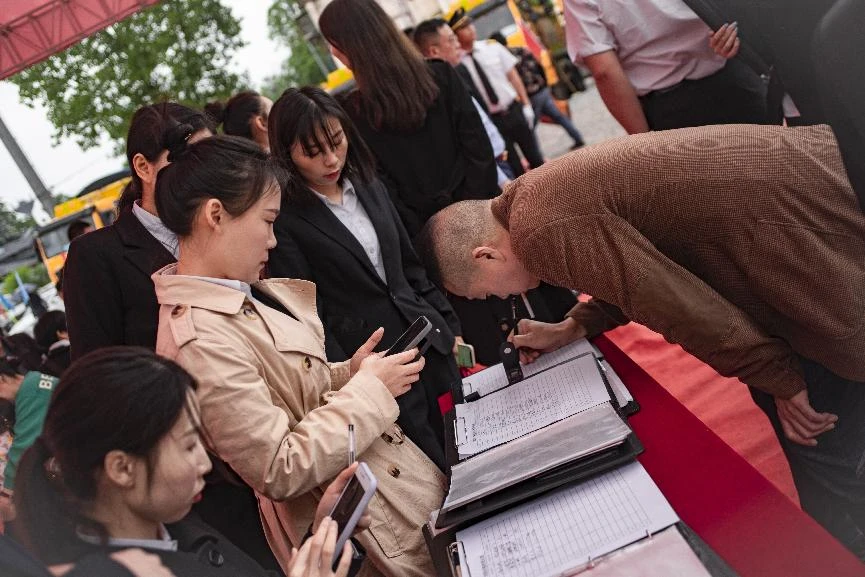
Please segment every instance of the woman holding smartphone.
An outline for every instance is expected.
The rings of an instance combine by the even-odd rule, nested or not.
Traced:
[[[196,384],[192,377],[175,363],[142,348],[110,347],[88,355],[72,366],[57,387],[45,420],[43,434],[23,457],[20,470],[21,485],[15,496],[19,514],[15,530],[29,550],[43,563],[59,569],[87,558],[92,575],[102,575],[104,566],[94,565],[94,555],[114,556],[124,550],[141,549],[159,557],[167,575],[178,577],[266,577],[267,572],[219,533],[187,513],[200,498],[211,463],[200,440],[198,406],[194,394]],[[345,547],[336,573],[330,571],[337,525],[325,517],[354,471],[344,471],[327,491],[316,516],[315,534],[286,566],[290,577],[346,577],[351,557],[350,547]]]
[[[272,276],[302,278],[316,283],[319,315],[325,327],[337,342],[326,344],[330,361],[347,359],[346,351],[353,351],[362,346],[377,327],[383,326],[386,335],[377,348],[383,351],[420,316],[426,316],[434,326],[418,384],[397,399],[401,412],[397,422],[405,432],[441,469],[445,469],[442,419],[437,400],[459,376],[452,352],[461,330],[459,321],[443,294],[430,282],[382,182],[375,177],[373,158],[345,112],[329,94],[316,87],[288,88],[270,110],[269,129],[272,156],[290,173],[283,190],[282,210],[274,225],[277,245],[270,253],[268,267]]]
[[[172,151],[172,163],[158,175],[157,206],[164,223],[180,237],[179,262],[153,275],[161,310],[156,350],[187,368],[197,379],[202,424],[211,449],[259,494],[259,504],[270,545],[282,563],[290,559],[289,548],[298,544],[311,520],[323,486],[341,472],[349,453],[348,424],[355,424],[357,459],[366,462],[378,480],[378,491],[370,504],[371,528],[356,537],[366,549],[369,573],[400,577],[420,577],[434,573],[421,532],[422,525],[444,497],[445,479],[435,465],[394,425],[400,411],[395,399],[416,383],[425,361],[415,359],[417,349],[386,357],[372,352],[382,338],[383,330],[378,328],[347,362],[329,364],[324,351],[324,332],[316,312],[315,285],[302,280],[259,278],[276,243],[272,227],[281,209],[280,172],[266,153],[252,142],[234,137],[218,136]]]

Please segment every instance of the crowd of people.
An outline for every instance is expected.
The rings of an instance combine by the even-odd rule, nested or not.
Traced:
[[[764,80],[734,59],[739,44],[732,24],[713,33],[678,0],[624,3],[566,0],[570,55],[589,69],[611,114],[633,135],[592,147],[552,100],[546,74],[530,52],[479,39],[466,12],[421,23],[407,36],[373,0],[332,0],[318,22],[334,56],[353,72],[357,87],[340,100],[316,87],[289,88],[274,102],[250,90],[197,109],[171,102],[143,105],[131,118],[125,149],[132,175],[113,225],[77,235],[69,249],[61,286],[67,311],[43,314],[31,340],[6,338],[0,368],[0,419],[12,438],[0,507],[7,526],[0,552],[23,575],[242,575],[422,577],[435,574],[420,528],[441,504],[448,485],[440,399],[461,375],[454,356],[459,345],[473,344],[482,363],[495,364],[500,343],[511,337],[526,359],[633,320],[645,324],[721,372],[745,381],[774,426],[791,465],[803,507],[855,553],[865,560],[865,418],[862,288],[865,283],[865,220],[847,180],[831,129],[769,126]],[[328,514],[358,465],[344,466],[351,450],[378,478],[377,493],[336,566],[331,566],[337,530]],[[548,116],[573,138],[573,153],[545,163],[534,130],[540,115]],[[384,351],[421,314],[433,324],[429,348],[385,356]],[[594,298],[577,303],[578,291]]]

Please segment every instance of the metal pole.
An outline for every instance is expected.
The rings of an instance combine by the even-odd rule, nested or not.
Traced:
[[[35,195],[49,215],[53,215],[55,203],[53,197],[38,175],[25,154],[0,116],[0,138],[21,172],[23,174]]]

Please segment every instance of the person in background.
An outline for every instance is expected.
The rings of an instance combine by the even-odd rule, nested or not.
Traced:
[[[39,371],[41,367],[42,363],[43,350],[31,336],[25,333],[16,333],[16,334],[0,337],[0,343],[2,343],[4,356],[14,364],[19,367],[24,371]]]
[[[57,310],[47,312],[39,319],[34,328],[34,334],[37,345],[44,351],[40,370],[59,379],[71,363],[71,359],[66,318],[65,312]]]
[[[101,347],[116,345],[135,345],[153,349],[155,345],[158,309],[150,275],[163,266],[177,260],[177,239],[162,224],[157,214],[154,197],[157,172],[167,164],[167,148],[170,142],[184,136],[177,129],[182,123],[193,126],[192,141],[213,135],[213,128],[202,112],[171,102],[140,107],[132,117],[127,137],[126,155],[131,171],[131,181],[124,191],[119,202],[120,215],[115,223],[75,239],[71,244],[64,270],[64,298],[73,360]]]
[[[407,38],[374,0],[333,0],[320,15],[319,26],[335,57],[353,71],[358,88],[347,96],[343,106],[376,158],[381,177],[410,236],[416,235],[429,217],[441,208],[457,200],[494,197],[499,193],[494,156],[480,118],[463,83],[448,63],[437,61],[425,61]]]
[[[472,101],[481,119],[493,150],[493,154],[497,164],[498,185],[501,187],[514,178],[511,166],[507,162],[507,153],[505,141],[498,129],[489,117],[472,82],[464,65],[460,63],[459,43],[454,33],[444,20],[437,18],[421,22],[414,30],[412,36],[414,43],[426,59],[439,59],[451,64],[461,76],[467,89],[472,97]]]
[[[392,342],[423,314],[434,325],[419,382],[396,400],[401,410],[397,422],[407,435],[440,469],[445,470],[443,421],[437,400],[460,376],[452,354],[458,342],[462,342],[460,322],[444,295],[430,283],[383,184],[375,177],[374,160],[347,115],[332,96],[314,86],[284,91],[272,109],[270,130],[272,156],[290,171],[283,192],[282,208],[273,228],[278,244],[270,252],[268,264],[272,277],[302,278],[316,283],[318,315],[342,351],[356,351],[380,325]],[[330,343],[326,342],[330,362],[348,359],[346,352],[331,353]],[[386,350],[391,342],[383,338],[377,349]]]
[[[67,236],[70,244],[77,237],[90,232],[94,230],[92,225],[89,221],[83,220],[75,220],[67,228]],[[57,279],[55,286],[58,295],[63,299],[63,278],[64,268],[62,267],[56,271]],[[68,251],[69,245],[68,243],[65,250]]]
[[[510,50],[512,54],[518,58],[517,69],[530,99],[535,116],[535,123],[531,128],[535,128],[543,115],[547,116],[562,127],[573,140],[571,150],[577,149],[585,144],[582,136],[567,116],[560,111],[553,98],[548,82],[545,70],[529,49],[522,47],[508,48],[507,39],[498,31],[489,37]]]
[[[508,160],[516,177],[524,173],[524,168],[514,145],[518,147],[531,168],[536,168],[545,162],[533,129],[535,117],[531,102],[516,67],[518,60],[505,48],[494,41],[478,42],[474,24],[463,8],[459,8],[449,20],[449,24],[455,34],[463,51],[461,61],[467,70],[492,119],[505,139],[508,146]]]
[[[234,95],[226,102],[215,101],[207,104],[204,108],[205,113],[210,117],[217,126],[221,126],[224,134],[247,138],[259,144],[265,151],[269,151],[268,128],[268,116],[273,103],[270,99],[254,91],[243,91]]]
[[[565,0],[564,5],[568,51],[572,60],[584,63],[591,71],[602,99],[610,112],[629,134],[711,124],[771,124],[766,109],[766,83],[751,68],[735,59],[729,60],[715,54],[709,43],[710,28],[681,0],[647,0],[640,2],[621,2],[614,0]]]
[[[0,404],[5,407],[2,412],[6,414],[3,425],[6,430],[0,430],[0,434],[8,430],[12,432],[13,441],[6,458],[3,486],[0,490],[0,513],[5,523],[15,519],[15,511],[10,502],[15,489],[17,473],[21,457],[25,450],[31,446],[42,431],[44,420],[54,388],[58,381],[55,377],[35,371],[29,371],[23,375],[8,360],[0,359]]]
[[[43,433],[26,453],[20,465],[21,487],[15,498],[21,542],[45,565],[75,564],[94,554],[117,558],[117,553],[134,547],[158,556],[163,566],[177,577],[265,577],[268,573],[222,535],[188,513],[199,498],[211,463],[201,442],[194,379],[178,365],[143,348],[109,346],[76,361],[60,384],[46,415]],[[336,537],[336,524],[326,517],[325,506],[333,505],[352,474],[346,470],[325,492],[312,529],[314,536],[305,543],[290,565],[288,575],[346,577],[351,554],[347,543],[335,574],[329,570]]]
[[[220,135],[171,151],[172,163],[159,174],[157,203],[165,224],[181,238],[179,263],[164,268],[153,276],[161,308],[157,352],[187,368],[198,379],[202,422],[210,448],[258,493],[260,510],[273,552],[284,565],[311,521],[323,485],[339,474],[350,454],[348,425],[355,425],[357,458],[368,464],[379,483],[371,508],[372,527],[356,537],[368,554],[362,571],[379,571],[391,577],[419,577],[433,574],[432,563],[420,529],[432,510],[442,505],[445,476],[395,424],[400,410],[395,398],[407,392],[425,365],[416,348],[389,356],[372,352],[384,336],[381,327],[346,362],[330,363],[326,360],[323,328],[317,314],[315,284],[300,279],[259,279],[277,242],[272,228],[280,212],[283,172],[269,154],[247,139]]]
[[[67,228],[67,236],[70,243],[76,238],[87,233],[94,231],[93,224],[88,221],[79,219],[69,224]]]

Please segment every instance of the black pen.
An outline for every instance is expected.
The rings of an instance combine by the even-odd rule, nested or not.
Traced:
[[[513,333],[515,336],[519,334],[519,330],[518,326],[519,322],[517,315],[516,302],[516,297],[511,295],[511,303],[513,326]]]

